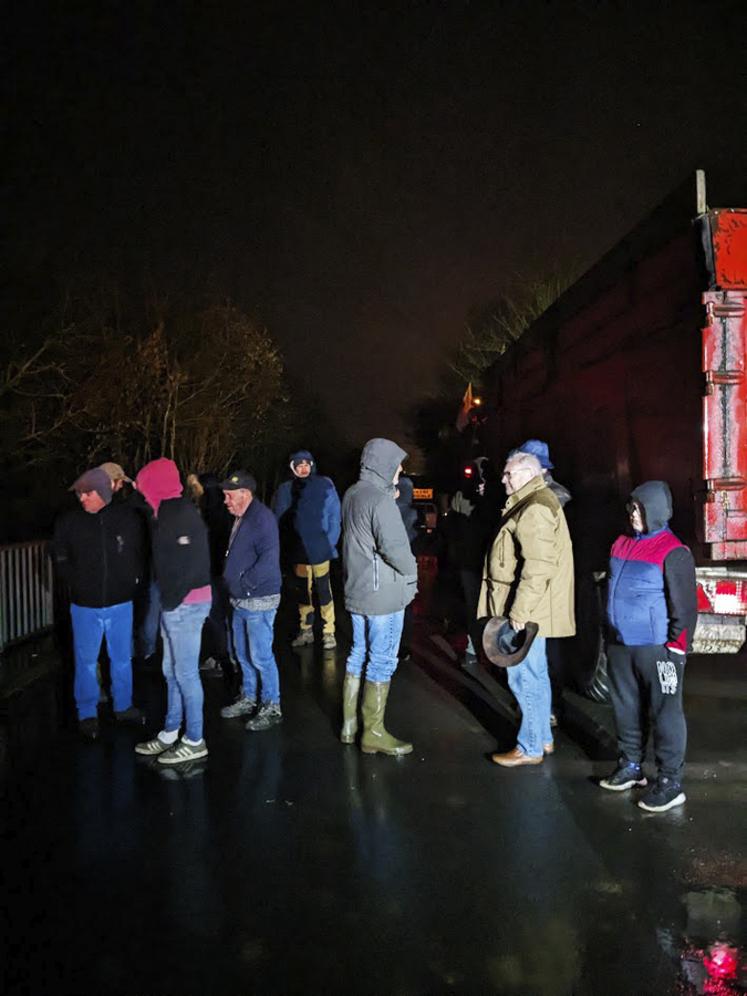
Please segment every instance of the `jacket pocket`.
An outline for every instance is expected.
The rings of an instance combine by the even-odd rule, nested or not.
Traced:
[[[378,591],[380,586],[379,567],[379,559],[375,553],[373,556],[373,590]]]

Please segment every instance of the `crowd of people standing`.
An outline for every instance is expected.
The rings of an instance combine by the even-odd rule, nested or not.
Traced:
[[[153,657],[159,630],[167,700],[162,729],[134,749],[164,765],[178,765],[206,757],[200,655],[205,640],[213,647],[212,660],[240,669],[240,689],[220,713],[227,720],[242,718],[250,732],[261,732],[282,722],[280,679],[273,646],[275,621],[286,575],[296,603],[299,630],[292,644],[298,648],[314,643],[315,604],[320,611],[322,648],[332,652],[338,643],[330,569],[341,545],[345,607],[352,621],[352,645],[347,656],[342,695],[341,743],[358,743],[365,754],[408,755],[413,745],[390,734],[385,725],[386,706],[403,639],[409,653],[408,610],[418,590],[410,482],[401,476],[407,453],[391,440],[376,438],[362,448],[359,479],[340,500],[332,480],[319,474],[312,453],[301,449],[290,457],[290,478],[279,487],[270,508],[259,499],[256,478],[243,468],[222,479],[190,476],[186,493],[177,464],[165,457],[148,462],[131,481],[118,464],[109,462],[88,470],[71,485],[79,504],[58,517],[53,546],[56,567],[69,589],[75,664],[74,694],[81,734],[92,741],[99,736],[99,652],[105,638],[109,658],[114,721],[143,726],[146,716],[132,702],[132,656]],[[465,667],[481,667],[480,660],[503,667],[522,716],[514,748],[491,755],[505,769],[539,765],[554,749],[548,650],[575,632],[573,548],[563,510],[571,494],[553,479],[548,446],[540,440],[528,440],[508,455],[501,478],[507,499],[501,508],[496,474],[486,459],[477,460],[471,489],[457,492],[451,502],[456,567],[463,587],[468,633]],[[627,506],[632,535],[621,535],[611,550],[609,581],[608,626],[611,695],[618,731],[620,762],[600,787],[616,792],[648,786],[642,768],[650,720],[653,727],[657,777],[637,804],[656,813],[685,802],[682,780],[686,738],[681,685],[696,618],[693,554],[670,532],[671,494],[666,483],[652,480],[635,489]]]
[[[304,449],[291,455],[289,480],[280,485],[270,508],[259,499],[256,478],[239,468],[224,479],[188,477],[186,490],[175,462],[164,457],[149,462],[132,479],[113,461],[85,471],[71,486],[79,502],[57,519],[52,550],[58,573],[69,591],[75,667],[74,693],[81,735],[92,741],[100,735],[98,712],[102,693],[99,660],[102,641],[107,642],[114,722],[143,726],[146,715],[132,702],[132,659],[153,660],[160,631],[167,704],[162,730],[134,748],[140,754],[155,757],[160,764],[176,765],[206,757],[208,750],[203,734],[204,697],[199,669],[201,648],[212,646],[211,661],[239,668],[239,694],[220,711],[224,719],[243,718],[249,731],[259,732],[282,722],[279,672],[273,647],[275,618],[280,604],[284,571],[296,604],[299,628],[292,646],[299,648],[314,642],[315,604],[322,621],[321,641],[326,652],[336,648],[335,612],[330,575],[331,562],[337,557],[343,518],[347,521],[345,551],[345,603],[352,616],[354,641],[348,675],[359,683],[369,647],[372,653],[360,709],[370,721],[372,744],[361,745],[369,752],[403,753],[404,747],[381,736],[388,683],[396,665],[405,608],[415,595],[417,570],[405,522],[395,503],[395,488],[406,453],[389,440],[372,440],[363,451],[360,478],[341,503],[332,480],[318,474],[313,455]],[[350,721],[347,717],[341,739],[348,743]],[[354,537],[361,537],[356,557]]]

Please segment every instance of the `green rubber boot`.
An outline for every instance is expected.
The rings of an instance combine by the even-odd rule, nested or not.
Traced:
[[[343,724],[340,739],[343,744],[353,744],[358,730],[357,712],[360,684],[360,676],[345,673],[343,687]]]
[[[375,682],[365,681],[362,705],[363,731],[361,743],[361,749],[363,753],[372,754],[379,752],[392,756],[408,754],[413,751],[413,745],[395,738],[388,733],[384,726],[384,717],[390,682]]]

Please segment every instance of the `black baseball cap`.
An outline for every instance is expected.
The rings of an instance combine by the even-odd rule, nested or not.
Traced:
[[[226,479],[222,481],[220,486],[224,491],[245,489],[250,491],[254,494],[257,488],[257,482],[253,475],[244,470],[236,470],[230,474]]]

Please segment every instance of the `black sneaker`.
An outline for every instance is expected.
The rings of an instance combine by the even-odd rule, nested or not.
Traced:
[[[256,700],[248,697],[242,693],[230,704],[224,707],[220,711],[221,718],[235,718],[246,715],[252,714],[256,708]]]
[[[266,730],[273,726],[282,722],[282,715],[279,703],[265,703],[260,705],[255,716],[246,723],[246,729],[254,732]]]
[[[664,776],[659,776],[650,788],[638,801],[639,808],[651,812],[663,812],[680,805],[686,801],[686,797],[679,782]]]
[[[612,791],[618,792],[627,790],[634,787],[644,787],[648,784],[640,765],[630,762],[621,761],[618,766],[612,774],[599,782],[600,787]]]
[[[138,726],[144,725],[146,721],[145,714],[135,706],[128,707],[128,709],[114,712],[115,721],[119,724]]]
[[[79,720],[78,726],[79,732],[83,739],[92,742],[98,739],[99,735],[99,723],[95,716]]]
[[[177,765],[192,762],[207,757],[208,751],[205,740],[201,739],[197,744],[188,744],[182,739],[171,746],[165,751],[158,756],[157,760],[160,765]]]

